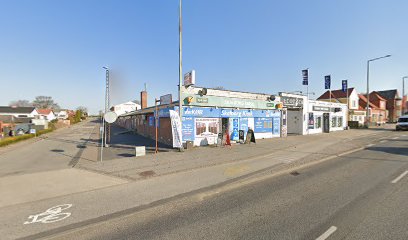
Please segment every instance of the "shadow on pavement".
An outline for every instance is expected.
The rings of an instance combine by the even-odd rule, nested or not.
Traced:
[[[399,155],[408,156],[408,148],[404,147],[368,147],[366,148],[367,150],[383,152],[393,154]]]
[[[120,158],[124,158],[135,157],[135,146],[145,146],[146,154],[150,154],[155,153],[155,148],[156,144],[155,140],[136,134],[123,128],[119,127],[115,125],[111,125],[111,140],[109,144],[109,148],[104,148],[104,160],[110,160]],[[162,143],[158,143],[158,152],[167,152],[176,151],[170,146]],[[100,142],[100,139],[90,139],[89,142],[97,143]]]

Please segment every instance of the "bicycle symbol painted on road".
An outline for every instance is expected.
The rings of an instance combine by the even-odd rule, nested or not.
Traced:
[[[64,205],[59,205],[52,207],[48,209],[44,212],[34,215],[31,215],[27,218],[31,220],[29,221],[24,222],[24,224],[39,223],[51,223],[63,220],[63,219],[67,218],[72,214],[68,212],[63,213],[62,211],[72,207],[72,204],[62,204]]]

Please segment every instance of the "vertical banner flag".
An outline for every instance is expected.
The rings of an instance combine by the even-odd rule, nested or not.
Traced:
[[[308,69],[304,69],[306,70],[302,70],[303,81],[303,85],[308,85]]]
[[[170,114],[171,124],[172,128],[173,144],[173,148],[181,148],[182,146],[182,136],[181,123],[179,115],[176,111],[172,110],[169,110]]]
[[[342,90],[343,92],[347,92],[347,91],[348,85],[347,87],[348,83],[347,85],[347,80],[342,80]]]
[[[331,77],[332,76],[328,75],[324,77],[325,79],[325,89],[330,89],[331,83]]]

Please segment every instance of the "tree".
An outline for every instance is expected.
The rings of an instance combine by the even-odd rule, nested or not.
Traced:
[[[83,106],[79,106],[79,108],[78,106],[76,110],[78,111],[78,110],[82,112],[83,114],[87,114],[88,113],[88,109],[87,108]]]
[[[60,108],[60,106],[56,103],[54,101],[51,96],[37,96],[33,102],[34,107],[42,109],[48,109],[59,110]]]
[[[14,100],[16,101],[11,101],[9,104],[9,106],[24,107],[31,107],[33,106],[33,102],[32,104],[29,100]]]

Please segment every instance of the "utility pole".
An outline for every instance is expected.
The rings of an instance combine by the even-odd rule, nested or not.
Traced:
[[[103,67],[106,71],[106,81],[105,100],[105,114],[109,111],[110,101],[110,89],[109,74],[109,70],[107,67]],[[105,125],[104,130],[105,134],[104,135],[104,145],[105,147],[109,146],[106,144],[110,142],[110,125],[109,123],[105,123],[105,119],[104,121]]]
[[[179,87],[178,91],[179,95],[179,107],[180,125],[182,129],[182,0],[179,0],[179,83],[178,87]],[[181,140],[181,144],[180,151],[183,151],[183,145]]]

